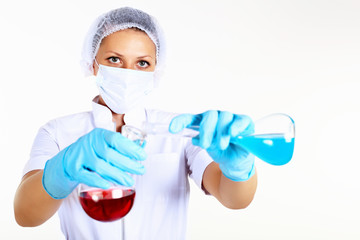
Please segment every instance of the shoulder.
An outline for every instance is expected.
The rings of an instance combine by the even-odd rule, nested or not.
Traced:
[[[46,124],[42,126],[42,128],[50,133],[53,132],[57,132],[58,130],[63,131],[73,131],[87,125],[91,124],[92,118],[92,113],[93,112],[90,111],[86,112],[82,112],[68,115],[59,117],[51,120],[46,123]]]

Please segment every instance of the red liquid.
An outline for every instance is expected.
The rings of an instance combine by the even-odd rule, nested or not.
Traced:
[[[124,190],[115,188],[106,190],[100,189],[93,189],[85,192],[81,192],[79,197],[81,205],[86,213],[92,218],[99,221],[107,222],[117,220],[125,216],[129,212],[133,205],[135,196],[135,190],[129,189]]]

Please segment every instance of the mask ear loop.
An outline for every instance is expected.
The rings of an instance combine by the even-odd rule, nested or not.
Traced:
[[[95,57],[94,60],[97,66],[100,67],[98,62],[97,61]]]
[[[96,56],[94,59],[95,64],[99,67],[97,68],[100,68],[100,66],[96,59]],[[95,74],[95,68],[94,70],[94,76]]]

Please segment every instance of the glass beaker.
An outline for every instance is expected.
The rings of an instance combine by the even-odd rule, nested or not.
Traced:
[[[134,203],[136,192],[134,187],[128,187],[120,185],[114,185],[109,189],[102,189],[88,186],[84,184],[80,184],[78,194],[81,206],[87,214],[87,215],[96,220],[104,222],[108,222],[118,220],[122,218],[127,215],[130,211]],[[122,132],[121,134],[133,141],[142,146],[145,140],[146,136],[141,130],[130,126],[124,125],[122,128]]]

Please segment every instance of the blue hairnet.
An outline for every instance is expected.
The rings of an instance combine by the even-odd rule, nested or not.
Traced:
[[[155,44],[156,48],[156,57],[157,62],[155,72],[159,72],[162,70],[164,63],[164,55],[165,53],[164,48],[165,42],[162,30],[154,17],[140,10],[128,7],[115,9],[100,16],[97,19],[90,28],[85,38],[85,41],[83,47],[81,64],[86,76],[93,75],[93,63],[101,42],[103,38],[115,32],[125,29],[135,27],[145,32]]]

